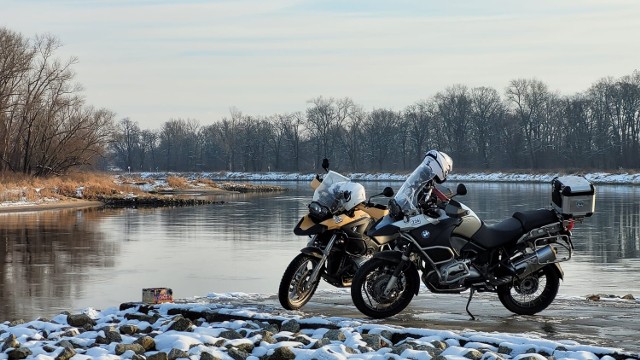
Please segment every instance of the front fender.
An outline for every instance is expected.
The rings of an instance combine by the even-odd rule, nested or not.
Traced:
[[[305,216],[301,218],[299,222],[295,226],[293,231],[295,235],[302,236],[308,236],[320,234],[324,232],[327,228],[326,226],[317,223],[313,221],[309,215],[305,215]]]
[[[402,261],[402,252],[395,250],[385,250],[387,251],[382,251],[374,254],[372,258],[384,260],[398,264]]]
[[[320,259],[323,257],[323,252],[319,249],[316,247],[305,247],[300,250],[301,253]]]
[[[409,261],[408,265],[409,269],[404,273],[410,278],[408,282],[413,288],[409,291],[418,296],[421,280],[418,271],[413,263]],[[395,250],[388,250],[386,251],[379,252],[373,255],[372,259],[378,259],[394,263],[395,264],[400,264],[402,261],[402,252]]]

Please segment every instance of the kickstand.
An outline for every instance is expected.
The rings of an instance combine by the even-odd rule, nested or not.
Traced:
[[[470,294],[467,302],[466,309],[467,313],[470,315],[471,319],[471,320],[475,321],[476,319],[474,315],[469,311],[469,306],[473,296],[475,292],[475,288],[471,287],[470,290]]]

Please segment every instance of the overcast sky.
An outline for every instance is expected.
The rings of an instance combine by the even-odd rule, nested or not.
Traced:
[[[89,105],[114,111],[118,120],[127,117],[139,123],[142,128],[158,129],[169,119],[196,119],[204,126],[229,116],[232,106],[247,115],[268,115],[306,110],[310,99],[320,96],[338,98],[349,97],[368,110],[383,108],[399,110],[455,84],[495,87],[501,94],[511,79],[535,78],[544,82],[553,90],[566,95],[584,91],[596,81],[606,76],[619,77],[640,69],[640,0],[544,0],[540,1],[482,0],[324,0],[320,1],[290,0],[169,1],[159,0],[0,0],[0,25],[29,38],[46,33],[54,34],[65,45],[57,53],[62,58],[77,56],[76,81],[84,86],[84,94]]]

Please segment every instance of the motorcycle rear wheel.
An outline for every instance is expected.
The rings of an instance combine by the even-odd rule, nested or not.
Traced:
[[[401,271],[396,284],[389,295],[384,295],[384,291],[392,275],[399,264],[391,262],[386,260],[374,258],[366,262],[358,271],[355,276],[351,286],[351,292],[352,300],[359,311],[368,316],[377,319],[389,317],[397,314],[406,308],[411,301],[415,292],[419,287],[420,280],[417,270],[412,266]]]
[[[554,265],[550,264],[545,266],[537,271],[520,280],[514,281],[507,285],[500,286],[497,290],[498,296],[502,304],[510,311],[520,315],[533,315],[547,308],[554,300],[558,292],[560,281],[560,276]]]
[[[311,298],[315,292],[319,284],[321,276],[319,276],[314,283],[308,283],[311,274],[320,261],[316,258],[305,254],[298,254],[291,262],[286,269],[282,277],[279,287],[278,295],[281,305],[288,310],[297,310],[306,304]]]

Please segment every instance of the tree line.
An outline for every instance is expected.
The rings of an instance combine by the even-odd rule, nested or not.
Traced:
[[[106,169],[109,165],[132,171],[316,171],[323,158],[329,158],[334,169],[353,172],[404,171],[413,169],[428,149],[439,149],[452,155],[456,169],[477,170],[620,169],[640,169],[640,70],[619,78],[608,77],[600,79],[583,92],[567,96],[551,90],[544,82],[536,79],[514,79],[501,91],[494,88],[454,85],[401,109],[377,108],[367,110],[350,98],[315,97],[309,100],[305,111],[268,115],[247,115],[232,107],[229,115],[205,126],[194,119],[169,119],[158,129],[141,129],[139,123],[129,117],[116,121],[114,112],[89,106],[83,99],[81,86],[74,82],[73,66],[78,59],[59,60],[55,55],[61,43],[50,34],[29,39],[0,26],[0,170],[42,175],[63,173],[71,168],[89,165]]]
[[[379,108],[368,111],[349,98],[328,98],[320,96],[309,100],[306,111],[262,116],[245,115],[239,109],[231,109],[230,116],[212,124],[202,126],[194,119],[170,119],[159,130],[141,130],[137,122],[127,118],[118,123],[111,149],[112,160],[122,168],[136,170],[207,171],[302,171],[317,170],[322,158],[329,158],[333,164],[343,171],[406,171],[414,168],[428,150],[434,148],[450,153],[457,169],[478,170],[621,169],[640,169],[640,70],[617,79],[610,77],[599,80],[584,92],[568,96],[550,90],[544,82],[536,79],[513,79],[502,93],[493,88],[455,85],[399,110]]]

